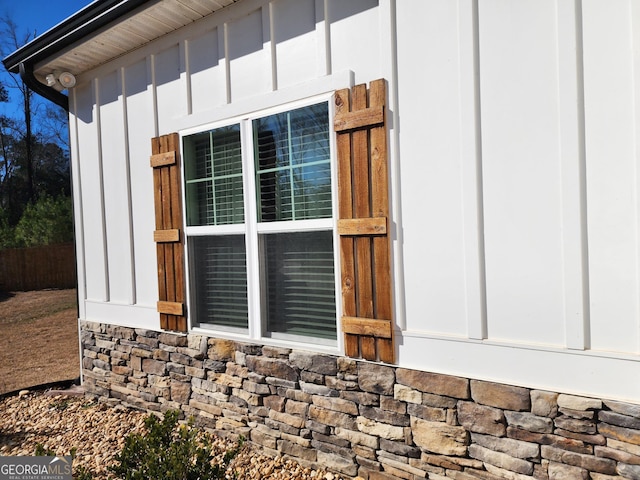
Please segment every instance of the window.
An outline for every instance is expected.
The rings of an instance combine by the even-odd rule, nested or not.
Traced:
[[[392,286],[386,110],[386,80],[380,79],[336,91],[332,97],[334,133],[328,134],[328,104],[309,105],[273,114],[268,112],[189,132],[167,134],[152,138],[150,164],[153,172],[158,288],[157,309],[162,330],[187,332],[187,315],[195,319],[194,326],[239,332],[250,340],[271,336],[343,347],[346,356],[395,363]],[[335,291],[342,292],[341,325],[343,344],[335,339]],[[339,246],[341,284],[330,287]],[[188,241],[191,269],[185,275],[185,237]],[[187,294],[191,294],[190,313],[185,308]],[[331,180],[332,175],[339,179],[340,191]],[[187,276],[193,289],[186,293]],[[183,157],[188,164],[180,175]],[[183,223],[183,213],[188,213],[187,227]],[[330,174],[335,156],[335,173]],[[181,143],[184,155],[177,154]]]
[[[192,322],[202,327],[241,333],[256,337],[268,337],[336,344],[336,294],[331,146],[328,102],[322,102],[272,114],[249,117],[205,131],[183,136],[186,223]]]

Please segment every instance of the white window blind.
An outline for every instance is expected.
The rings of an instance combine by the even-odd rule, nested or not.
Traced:
[[[195,314],[201,323],[207,323],[219,326],[238,328],[248,328],[246,252],[244,237],[236,235],[228,236],[201,236],[193,237],[191,244],[193,251],[193,274],[195,293]]]
[[[238,124],[190,136],[185,139],[186,169],[187,225],[216,225],[244,223],[244,213],[242,165],[240,127]]]
[[[334,263],[331,231],[275,234],[266,234],[261,236],[264,254],[265,295],[267,306],[267,328],[269,332],[334,339],[336,337]]]

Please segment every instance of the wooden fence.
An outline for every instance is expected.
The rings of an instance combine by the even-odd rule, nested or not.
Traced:
[[[70,243],[60,244],[36,247],[0,250],[0,291],[20,291],[39,290],[49,288],[76,288],[76,270],[74,244]]]

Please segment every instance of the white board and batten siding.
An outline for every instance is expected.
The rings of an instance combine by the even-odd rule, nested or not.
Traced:
[[[380,51],[384,50],[381,24],[383,18],[377,0],[359,0],[347,3],[327,0],[285,0],[274,1],[247,0],[153,42],[136,51],[80,76],[71,94],[71,131],[77,219],[80,298],[80,317],[84,319],[151,329],[159,327],[156,305],[157,298],[156,253],[153,241],[154,219],[152,170],[149,166],[150,138],[202,125],[334,90],[388,75],[381,67]],[[352,33],[357,31],[365,32],[354,42]]]
[[[640,389],[636,380],[640,367],[639,202],[639,180],[640,6],[635,1],[577,0],[462,0],[397,3],[398,113],[399,154],[396,169],[402,226],[396,250],[404,260],[397,268],[405,290],[397,293],[403,329],[400,364],[549,390],[640,400]],[[410,28],[418,19],[424,27]]]
[[[640,368],[640,53],[640,5],[634,0],[400,0],[244,0],[82,76],[71,97],[73,157],[79,251],[82,319],[158,329],[152,181],[148,160],[151,137],[191,128],[382,77],[389,81],[390,143],[395,314],[398,361],[401,366],[556,391],[640,401],[640,384],[634,381]]]

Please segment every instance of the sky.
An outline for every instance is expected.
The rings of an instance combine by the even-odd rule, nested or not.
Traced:
[[[39,35],[43,33],[91,3],[91,0],[0,0],[0,15],[8,14],[18,26],[21,32],[35,32]]]
[[[32,38],[34,33],[39,36],[94,1],[91,0],[0,0],[0,16],[4,17],[6,15],[14,21],[18,28],[18,38],[24,38],[28,32]],[[4,103],[0,105],[0,114],[6,114],[13,117],[21,115],[21,102],[13,90],[9,88],[10,104]],[[6,85],[12,85],[11,81],[5,78],[4,68],[0,64],[0,81]]]

